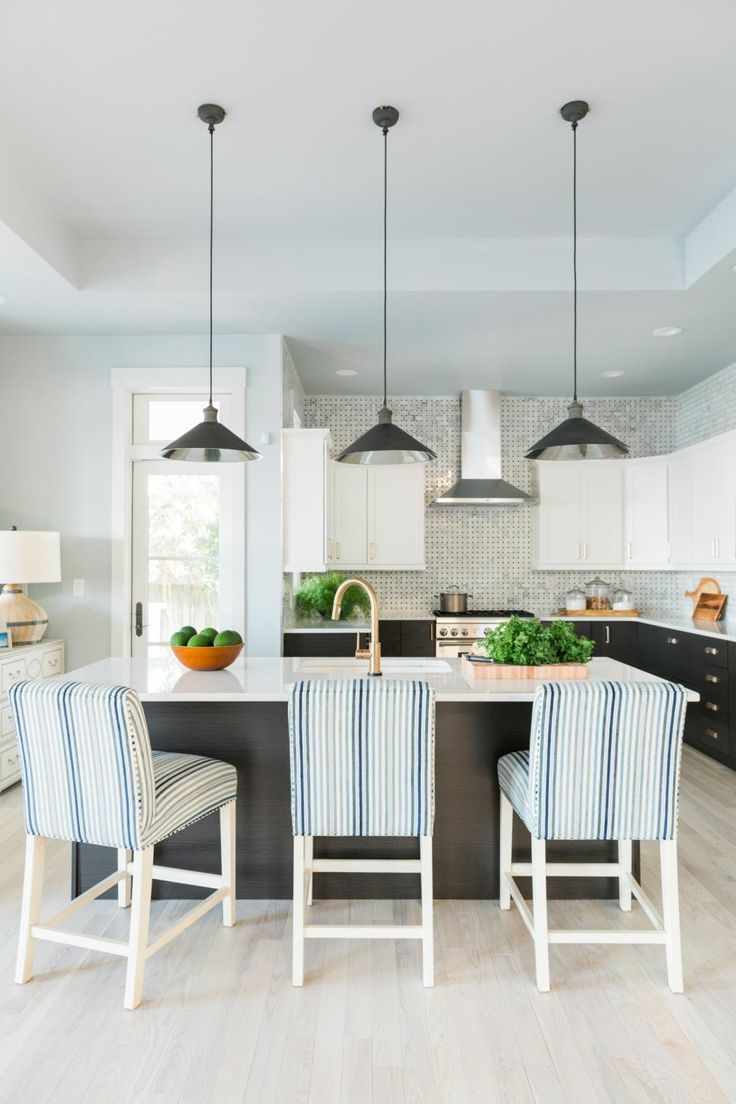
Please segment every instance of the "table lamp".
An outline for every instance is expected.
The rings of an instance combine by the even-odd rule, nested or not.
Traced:
[[[43,608],[22,592],[21,584],[49,582],[59,582],[61,578],[60,555],[60,536],[58,532],[40,531],[21,531],[13,529],[0,531],[0,579],[13,580],[4,584],[0,593],[0,623],[5,622],[10,631],[13,644],[26,644],[37,643],[43,638],[48,626],[48,616]]]

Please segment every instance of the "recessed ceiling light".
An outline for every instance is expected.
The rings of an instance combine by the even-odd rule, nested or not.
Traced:
[[[608,370],[601,373],[602,378],[612,379],[622,377],[624,374],[624,370]]]
[[[664,327],[655,328],[652,332],[653,336],[658,337],[671,337],[679,335],[683,332],[680,327],[672,326],[662,326]]]
[[[352,377],[357,375],[359,373],[353,369],[349,369],[345,368],[336,370],[336,375],[344,377]]]

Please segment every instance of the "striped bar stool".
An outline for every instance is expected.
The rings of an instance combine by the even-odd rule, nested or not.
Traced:
[[[124,1006],[132,1010],[141,1002],[145,961],[221,901],[225,926],[235,924],[235,802],[238,776],[232,765],[200,756],[151,751],[146,721],[137,694],[124,687],[106,687],[70,682],[24,681],[10,689],[21,759],[26,825],[26,852],[20,928],[15,980],[23,984],[31,978],[34,938],[111,953],[127,958]],[[118,855],[116,871],[79,896],[47,921],[40,921],[45,842],[49,838],[114,847]],[[220,810],[222,873],[218,875],[153,865],[154,845],[200,819]],[[64,931],[57,926],[77,910],[117,884],[120,907],[130,905],[132,876],[132,911],[128,942]],[[214,890],[153,942],[148,941],[152,878]]]
[[[534,941],[538,990],[549,991],[549,943],[657,943],[665,946],[668,982],[672,992],[683,992],[676,842],[678,787],[687,692],[680,686],[652,680],[632,683],[598,682],[545,683],[538,689],[533,708],[529,751],[514,752],[499,759],[498,774],[501,793],[500,861],[500,908],[509,909],[513,898]],[[654,929],[636,930],[548,930],[546,880],[548,876],[616,876],[619,881],[619,906],[630,912],[634,895]],[[546,863],[546,840],[618,840],[618,863]],[[632,840],[659,840],[661,866],[663,919],[632,873]],[[531,833],[531,864],[512,862],[512,830],[515,811]],[[533,915],[529,909],[514,878],[523,875],[532,876]]]
[[[292,811],[294,841],[293,942],[293,985],[302,986],[304,975],[304,940],[319,938],[369,938],[422,940],[424,986],[434,985],[433,946],[432,836],[434,813],[434,696],[426,682],[364,678],[352,680],[305,680],[293,685],[289,705]],[[313,875],[323,872],[382,873],[419,873],[421,885],[421,925],[305,925],[306,904],[311,904]],[[313,857],[313,836],[363,837],[394,836],[419,837],[420,859],[330,859]]]

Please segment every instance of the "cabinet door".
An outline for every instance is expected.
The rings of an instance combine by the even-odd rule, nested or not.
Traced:
[[[330,462],[330,478],[328,538],[329,563],[336,565],[364,565],[367,559],[367,468],[363,466]]]
[[[612,460],[599,462],[581,462],[583,494],[583,557],[586,563],[597,566],[620,566],[623,560],[623,461]]]
[[[327,459],[328,433],[322,430],[297,430],[285,429],[282,435],[282,449],[284,570],[292,572],[323,571],[326,563],[326,537]]]
[[[435,621],[413,621],[401,621],[401,655],[407,657],[430,657],[436,655],[436,648],[434,635]]]
[[[582,462],[539,462],[537,466],[539,487],[538,526],[538,560],[540,566],[549,567],[570,565],[582,561],[583,545],[582,525],[581,474]]]
[[[670,459],[669,506],[670,561],[676,564],[687,564],[693,561],[693,482],[692,457],[688,450],[671,455]]]
[[[420,464],[382,465],[368,468],[368,541],[367,556],[369,567],[402,567],[424,568],[424,466]]]
[[[614,620],[609,621],[594,622],[592,635],[596,645],[594,656],[606,656],[634,666],[639,666],[638,641],[638,625],[634,622]]]
[[[734,537],[734,510],[733,473],[736,456],[730,435],[717,438],[693,450],[691,467],[692,491],[693,538],[691,552],[694,563],[729,564],[736,560],[736,551]]]
[[[624,463],[625,511],[625,562],[627,568],[654,567],[667,564],[669,560],[669,508],[668,485],[669,466],[667,460],[657,461],[631,461]]]

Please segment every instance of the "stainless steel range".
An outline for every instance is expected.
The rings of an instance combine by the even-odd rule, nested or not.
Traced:
[[[487,630],[496,628],[514,616],[525,618],[533,618],[534,614],[523,610],[511,610],[496,609],[492,610],[470,610],[463,614],[449,614],[434,610],[436,629],[435,636],[437,657],[458,657],[464,653],[476,651]]]

